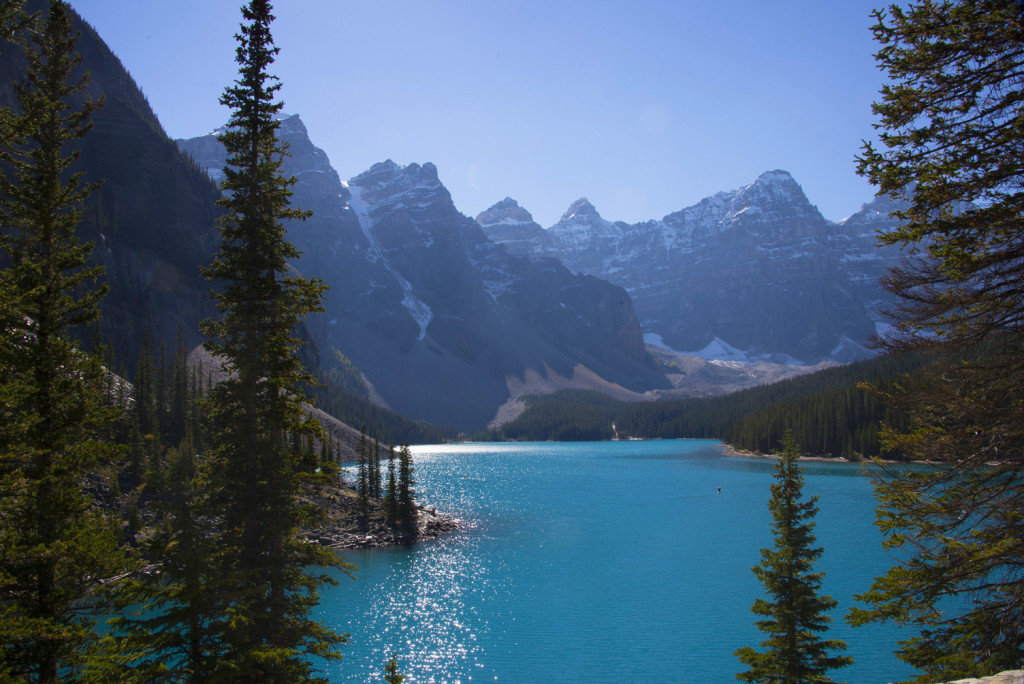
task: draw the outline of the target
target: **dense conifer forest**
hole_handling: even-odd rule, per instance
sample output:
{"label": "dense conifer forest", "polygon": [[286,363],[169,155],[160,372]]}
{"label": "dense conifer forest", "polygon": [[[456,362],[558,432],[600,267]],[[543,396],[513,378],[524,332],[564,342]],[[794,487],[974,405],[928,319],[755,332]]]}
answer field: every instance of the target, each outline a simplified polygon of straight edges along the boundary
{"label": "dense conifer forest", "polygon": [[738,449],[767,453],[779,448],[783,434],[789,429],[806,454],[851,458],[868,458],[881,454],[878,432],[882,424],[901,430],[907,419],[880,401],[868,385],[883,391],[923,364],[920,356],[884,356],[719,397],[636,403],[618,401],[593,391],[566,390],[542,397],[529,397],[524,414],[497,430],[475,435],[479,439],[580,441],[616,438],[717,438]]}
{"label": "dense conifer forest", "polygon": [[407,418],[375,403],[361,390],[361,386],[349,381],[350,373],[355,372],[350,365],[319,372],[317,379],[318,385],[310,390],[310,395],[314,397],[316,406],[349,426],[364,426],[369,434],[377,435],[385,444],[398,444],[406,442],[411,444],[438,443],[453,440],[458,436],[458,431],[452,427],[437,425]]}

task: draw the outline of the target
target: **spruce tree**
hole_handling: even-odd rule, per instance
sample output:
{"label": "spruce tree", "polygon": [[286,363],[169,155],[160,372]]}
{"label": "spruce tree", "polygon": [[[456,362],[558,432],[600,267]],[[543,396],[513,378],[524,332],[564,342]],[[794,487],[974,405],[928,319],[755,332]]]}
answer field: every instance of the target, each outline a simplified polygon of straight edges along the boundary
{"label": "spruce tree", "polygon": [[224,656],[224,646],[220,640],[223,617],[228,610],[218,590],[222,583],[217,574],[221,566],[211,560],[216,558],[216,534],[206,513],[210,510],[202,482],[196,478],[194,455],[185,444],[181,450],[174,450],[168,478],[157,478],[156,495],[151,505],[162,519],[144,545],[146,556],[158,560],[155,567],[128,580],[120,592],[121,616],[109,621],[131,656],[121,667],[131,675],[125,679],[144,681],[178,681],[198,684],[211,680],[217,661]]}
{"label": "spruce tree", "polygon": [[315,432],[319,425],[303,417],[302,387],[313,382],[301,364],[296,328],[305,315],[321,309],[323,284],[294,275],[287,263],[299,254],[286,239],[284,221],[303,218],[307,215],[288,206],[294,181],[280,175],[285,150],[275,135],[282,103],[275,99],[281,84],[268,71],[278,51],[271,38],[272,8],[267,0],[253,0],[241,8],[244,21],[237,36],[239,77],[220,99],[232,111],[229,125],[219,138],[229,154],[222,189],[221,247],[205,274],[216,284],[214,297],[223,319],[204,323],[207,350],[222,360],[229,377],[210,390],[208,402],[212,444],[206,464],[210,508],[218,519],[216,596],[228,608],[217,635],[222,651],[211,679],[285,682],[310,681],[314,671],[310,656],[337,659],[344,637],[311,618],[321,585],[334,582],[321,568],[342,566],[335,553],[300,539],[298,525],[312,521],[315,512],[298,498],[309,475],[300,455],[287,447],[287,435]]}
{"label": "spruce tree", "polygon": [[403,443],[399,449],[398,462],[397,502],[398,518],[401,525],[406,528],[407,532],[416,532],[418,513],[415,502],[415,489],[414,468],[410,448],[407,443]]}
{"label": "spruce tree", "polygon": [[177,444],[185,435],[190,409],[190,391],[188,385],[189,374],[187,364],[188,351],[182,330],[179,326],[171,369],[170,388],[168,400],[169,405],[166,438],[170,444]]}
{"label": "spruce tree", "polygon": [[371,496],[376,499],[380,499],[382,494],[381,467],[381,450],[379,438],[375,437],[374,441],[370,471],[370,488]]}
{"label": "spruce tree", "polygon": [[817,496],[802,501],[803,476],[799,460],[799,448],[788,432],[783,440],[783,449],[779,457],[769,503],[775,547],[761,550],[761,563],[753,568],[753,572],[764,586],[769,598],[756,600],[752,608],[754,614],[763,617],[755,625],[768,636],[761,644],[765,651],[758,652],[750,646],[736,650],[736,656],[751,669],[736,676],[739,680],[764,684],[827,684],[832,681],[826,674],[831,670],[851,664],[853,658],[833,654],[846,648],[845,642],[821,638],[832,619],[827,613],[838,605],[831,597],[819,595],[824,573],[812,571],[823,550],[815,545],[813,518],[817,512]]}
{"label": "spruce tree", "polygon": [[102,269],[87,264],[92,247],[75,236],[82,202],[92,190],[72,168],[77,156],[73,145],[90,129],[89,118],[98,103],[73,104],[88,81],[79,71],[69,6],[58,0],[50,2],[42,22],[25,47],[28,67],[25,79],[15,87],[20,113],[5,111],[0,163],[0,246],[9,265],[0,276],[5,318],[0,346],[0,396],[3,427],[0,434],[0,637],[6,645],[0,654],[0,672],[10,681],[54,682],[83,671],[100,643],[85,609],[96,597],[101,580],[125,570],[113,525],[93,507],[82,486],[87,476],[117,459],[115,451],[99,440],[112,416],[106,404],[101,360],[80,350],[74,336],[95,323],[105,288],[96,284]]}
{"label": "spruce tree", "polygon": [[385,667],[385,673],[384,682],[387,684],[402,684],[406,677],[399,672],[397,661],[397,654],[393,654]]}
{"label": "spruce tree", "polygon": [[940,464],[932,470],[883,471],[877,480],[878,522],[889,548],[899,549],[901,561],[860,597],[866,607],[850,612],[853,623],[887,619],[921,628],[901,645],[898,657],[924,671],[921,681],[943,681],[1019,668],[1024,657],[1024,370],[1024,89],[1024,5],[1006,0],[946,0],[895,5],[876,15],[877,62],[890,81],[873,107],[878,117],[879,143],[865,145],[858,168],[881,192],[906,200],[906,208],[894,214],[899,225],[879,236],[882,242],[906,247],[907,258],[883,282],[900,300],[891,312],[894,328],[880,343],[885,351],[921,350],[934,360],[926,375],[883,397],[910,417],[909,429],[886,429],[885,445],[911,458]]}
{"label": "spruce tree", "polygon": [[160,472],[162,465],[159,400],[158,392],[157,371],[154,361],[152,340],[147,329],[142,339],[133,382],[135,388],[133,407],[133,411],[139,434],[141,448],[144,454],[147,471],[156,474]]}
{"label": "spruce tree", "polygon": [[383,509],[386,516],[392,526],[398,519],[398,494],[396,474],[394,445],[389,446],[388,455],[387,480],[383,503]]}
{"label": "spruce tree", "polygon": [[368,462],[369,452],[369,444],[365,432],[365,426],[361,430],[359,440],[357,444],[357,480],[356,485],[358,506],[360,514],[363,518],[367,517],[369,512],[369,466]]}
{"label": "spruce tree", "polygon": [[[31,21],[24,11],[25,0],[5,0],[0,6],[0,40],[13,41],[18,40],[19,34]],[[11,113],[5,108],[0,108],[0,121]],[[4,141],[10,136],[2,130],[4,125],[0,122],[0,135]]]}

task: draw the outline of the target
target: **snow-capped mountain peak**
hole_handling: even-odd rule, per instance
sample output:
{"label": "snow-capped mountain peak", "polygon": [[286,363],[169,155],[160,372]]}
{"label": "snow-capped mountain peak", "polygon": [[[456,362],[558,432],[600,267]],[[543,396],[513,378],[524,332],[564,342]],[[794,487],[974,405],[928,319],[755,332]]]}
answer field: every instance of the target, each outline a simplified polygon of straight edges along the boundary
{"label": "snow-capped mountain peak", "polygon": [[576,220],[590,221],[595,219],[600,220],[601,218],[597,210],[589,201],[585,196],[573,202],[562,216],[560,221],[565,222]]}
{"label": "snow-capped mountain peak", "polygon": [[516,200],[507,197],[482,212],[475,218],[482,226],[530,224],[534,222],[532,215],[518,204]]}
{"label": "snow-capped mountain peak", "polygon": [[891,261],[892,254],[879,252],[872,234],[890,208],[875,205],[840,225],[824,219],[789,172],[771,169],[743,187],[715,194],[659,220],[630,224],[605,221],[585,198],[573,203],[562,219],[547,231],[512,235],[488,230],[493,240],[504,243],[510,251],[537,256],[557,256],[572,270],[607,279],[629,291],[645,330],[658,334],[676,349],[700,350],[706,356],[800,359],[810,364],[823,359],[871,355],[855,345],[872,334],[885,298],[877,279]]}
{"label": "snow-capped mountain peak", "polygon": [[390,202],[404,204],[411,207],[431,205],[438,200],[451,204],[450,195],[441,183],[435,165],[429,162],[420,165],[415,163],[402,166],[388,159],[373,165],[370,169],[349,180],[351,185],[360,186],[363,190],[363,196],[369,203]]}

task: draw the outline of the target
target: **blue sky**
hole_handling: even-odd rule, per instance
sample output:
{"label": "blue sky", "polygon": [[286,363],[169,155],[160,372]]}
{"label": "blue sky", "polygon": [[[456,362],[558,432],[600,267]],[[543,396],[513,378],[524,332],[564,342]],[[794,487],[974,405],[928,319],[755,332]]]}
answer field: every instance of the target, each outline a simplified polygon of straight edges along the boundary
{"label": "blue sky", "polygon": [[[788,169],[827,218],[837,220],[855,212],[874,192],[854,171],[861,140],[873,136],[871,104],[884,80],[874,63],[870,11],[882,3],[859,0],[706,1],[670,0],[620,2],[561,0],[280,0],[275,7],[274,39],[281,50],[273,71],[281,79],[285,112],[301,114],[315,144],[324,149],[344,180],[389,157],[399,164],[434,162],[460,211],[472,216],[510,195],[547,228],[578,198],[586,195],[606,219],[632,222],[660,218],[714,193],[746,185],[767,169]],[[72,6],[99,32],[139,84],[171,137],[190,137],[208,133],[228,119],[217,98],[236,75],[234,35],[240,19],[238,4],[225,0],[70,0]]]}

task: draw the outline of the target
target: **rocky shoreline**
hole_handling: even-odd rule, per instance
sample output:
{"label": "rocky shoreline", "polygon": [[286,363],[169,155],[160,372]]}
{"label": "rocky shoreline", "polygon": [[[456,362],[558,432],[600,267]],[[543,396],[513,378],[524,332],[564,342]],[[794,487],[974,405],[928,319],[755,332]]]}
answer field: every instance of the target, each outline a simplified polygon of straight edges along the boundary
{"label": "rocky shoreline", "polygon": [[[900,465],[904,465],[912,461],[900,461],[884,459],[864,458],[866,459],[850,459],[841,457],[821,456],[813,456],[801,455],[799,460],[806,461],[836,463],[869,464],[876,463]],[[725,455],[747,458],[776,460],[777,454],[767,454],[745,450],[737,449],[727,444],[721,443],[719,447]]]}
{"label": "rocky shoreline", "polygon": [[435,539],[458,529],[459,521],[451,516],[437,511],[434,507],[418,506],[417,529],[412,531],[400,527],[392,526],[382,510],[382,501],[371,499],[371,510],[367,517],[360,516],[357,495],[354,489],[343,484],[337,487],[319,491],[311,500],[323,514],[323,523],[303,532],[307,540],[333,549],[370,548],[412,544]]}
{"label": "rocky shoreline", "polygon": [[403,529],[389,526],[382,520],[371,520],[369,524],[364,526],[356,520],[340,524],[332,524],[307,532],[306,537],[309,541],[335,549],[371,548],[411,544],[436,539],[459,528],[458,520],[430,509],[420,507],[416,532],[411,533]]}
{"label": "rocky shoreline", "polygon": [[[722,443],[719,447],[725,455],[747,458],[769,459],[773,460],[777,458],[777,454],[765,454],[758,452],[737,449],[727,444]],[[799,460],[808,461],[830,462],[839,463],[860,463],[865,461],[847,459],[840,457],[816,456],[809,456],[801,455]]]}

